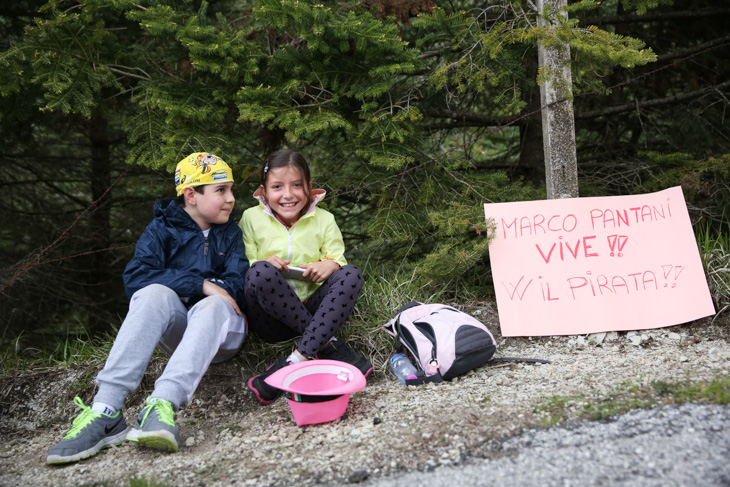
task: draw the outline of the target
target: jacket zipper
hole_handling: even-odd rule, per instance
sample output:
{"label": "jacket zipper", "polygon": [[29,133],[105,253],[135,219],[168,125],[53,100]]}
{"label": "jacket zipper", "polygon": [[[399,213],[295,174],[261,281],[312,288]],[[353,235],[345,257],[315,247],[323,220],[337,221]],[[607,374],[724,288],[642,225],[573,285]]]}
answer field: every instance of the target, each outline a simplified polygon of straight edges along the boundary
{"label": "jacket zipper", "polygon": [[291,256],[293,247],[293,235],[296,228],[296,223],[291,229],[287,229],[288,238],[288,242],[287,259],[285,260],[291,260]]}
{"label": "jacket zipper", "polygon": [[[287,231],[288,239],[287,260],[291,261],[291,256],[293,248],[293,235],[296,228],[298,221],[290,228],[285,228],[286,233]],[[295,292],[298,297],[299,295],[299,288],[295,280],[291,279],[288,282]]]}

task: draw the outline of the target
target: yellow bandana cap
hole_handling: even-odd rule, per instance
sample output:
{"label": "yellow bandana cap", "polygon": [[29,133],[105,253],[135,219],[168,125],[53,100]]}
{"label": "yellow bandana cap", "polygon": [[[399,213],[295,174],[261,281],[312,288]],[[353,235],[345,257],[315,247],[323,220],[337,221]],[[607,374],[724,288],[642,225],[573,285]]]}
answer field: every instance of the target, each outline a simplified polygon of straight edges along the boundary
{"label": "yellow bandana cap", "polygon": [[191,154],[180,161],[177,165],[175,172],[175,180],[177,196],[181,196],[183,192],[184,188],[210,184],[229,182],[233,181],[232,171],[226,162],[214,155],[209,153],[200,152]]}

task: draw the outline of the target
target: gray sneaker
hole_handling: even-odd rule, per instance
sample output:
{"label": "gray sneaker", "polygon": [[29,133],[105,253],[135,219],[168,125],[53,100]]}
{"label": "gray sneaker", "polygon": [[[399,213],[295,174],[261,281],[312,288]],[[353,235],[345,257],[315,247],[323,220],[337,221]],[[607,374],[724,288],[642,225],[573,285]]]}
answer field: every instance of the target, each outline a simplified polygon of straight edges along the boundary
{"label": "gray sneaker", "polygon": [[138,416],[136,425],[127,436],[127,440],[134,441],[144,446],[164,451],[173,452],[178,451],[179,434],[174,421],[175,414],[171,402],[156,398],[148,397],[146,400],[146,405]]}
{"label": "gray sneaker", "polygon": [[73,422],[72,428],[68,431],[63,440],[49,450],[47,458],[47,464],[61,464],[75,462],[94,455],[101,450],[124,442],[129,429],[122,414],[119,410],[112,416],[92,411],[90,407],[86,406],[79,397],[74,397],[74,403],[83,410]]}

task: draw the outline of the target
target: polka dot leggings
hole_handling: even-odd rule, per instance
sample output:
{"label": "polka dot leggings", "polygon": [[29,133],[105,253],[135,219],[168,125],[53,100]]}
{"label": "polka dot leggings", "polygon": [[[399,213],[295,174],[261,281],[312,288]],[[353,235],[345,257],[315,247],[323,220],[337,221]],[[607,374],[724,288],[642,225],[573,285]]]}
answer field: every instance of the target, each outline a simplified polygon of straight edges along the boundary
{"label": "polka dot leggings", "polygon": [[315,292],[304,304],[276,267],[266,261],[256,261],[247,272],[245,281],[246,313],[250,329],[263,339],[271,342],[291,339],[297,336],[302,336],[297,346],[297,351],[307,357],[312,357],[328,343],[331,337],[342,327],[354,308],[363,284],[363,279],[360,270],[354,266],[346,265],[334,272]]}

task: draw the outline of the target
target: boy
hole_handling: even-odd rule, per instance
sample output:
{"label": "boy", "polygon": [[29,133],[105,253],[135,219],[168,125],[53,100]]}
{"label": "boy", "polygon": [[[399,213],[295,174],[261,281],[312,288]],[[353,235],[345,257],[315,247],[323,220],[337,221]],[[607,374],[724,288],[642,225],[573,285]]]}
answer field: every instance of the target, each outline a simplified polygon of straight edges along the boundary
{"label": "boy", "polygon": [[[77,397],[74,401],[82,410],[63,440],[48,451],[47,464],[74,462],[92,456],[102,449],[129,440],[164,451],[177,451],[179,435],[174,422],[175,411],[189,401],[209,365],[231,358],[240,348],[247,330],[243,289],[248,264],[240,230],[233,217],[232,170],[222,159],[208,153],[194,153],[180,161],[175,172],[177,200],[162,200],[155,203],[154,218],[137,242],[135,254],[123,273],[125,289],[130,299],[129,311],[115,340],[104,368],[97,376],[98,391],[90,408]],[[171,357],[139,415],[135,427],[130,431],[120,410],[127,395],[138,387],[156,344]]]}

